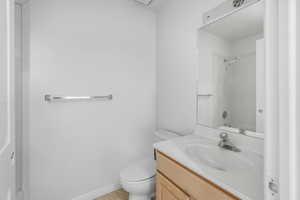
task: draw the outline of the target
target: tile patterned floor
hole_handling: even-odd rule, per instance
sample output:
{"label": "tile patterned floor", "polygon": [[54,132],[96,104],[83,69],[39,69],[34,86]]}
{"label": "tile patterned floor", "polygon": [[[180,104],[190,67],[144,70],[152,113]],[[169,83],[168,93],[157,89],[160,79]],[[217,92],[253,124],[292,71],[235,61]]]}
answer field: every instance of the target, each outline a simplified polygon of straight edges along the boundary
{"label": "tile patterned floor", "polygon": [[128,200],[128,196],[129,196],[127,192],[121,189],[119,190],[118,190],[103,196],[96,199],[97,200]]}

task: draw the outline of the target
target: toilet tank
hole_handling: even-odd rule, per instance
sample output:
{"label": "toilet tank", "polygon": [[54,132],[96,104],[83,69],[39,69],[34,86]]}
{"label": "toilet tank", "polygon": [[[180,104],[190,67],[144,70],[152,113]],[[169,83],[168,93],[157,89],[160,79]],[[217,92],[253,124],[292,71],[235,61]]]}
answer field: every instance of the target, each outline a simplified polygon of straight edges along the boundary
{"label": "toilet tank", "polygon": [[161,130],[157,130],[154,134],[155,136],[154,143],[155,143],[166,140],[168,140],[178,137],[183,136],[177,133],[166,130],[159,129]]}

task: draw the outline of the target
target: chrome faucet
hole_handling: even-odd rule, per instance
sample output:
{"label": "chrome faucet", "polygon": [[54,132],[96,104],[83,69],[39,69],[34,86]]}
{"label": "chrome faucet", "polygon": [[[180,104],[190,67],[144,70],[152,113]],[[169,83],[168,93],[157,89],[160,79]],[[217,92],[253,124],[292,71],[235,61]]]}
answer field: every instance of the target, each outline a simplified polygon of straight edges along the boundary
{"label": "chrome faucet", "polygon": [[222,132],[221,134],[220,132],[220,136],[221,140],[218,145],[220,148],[228,150],[235,152],[240,152],[242,151],[238,148],[231,142],[229,140],[228,134],[226,132]]}

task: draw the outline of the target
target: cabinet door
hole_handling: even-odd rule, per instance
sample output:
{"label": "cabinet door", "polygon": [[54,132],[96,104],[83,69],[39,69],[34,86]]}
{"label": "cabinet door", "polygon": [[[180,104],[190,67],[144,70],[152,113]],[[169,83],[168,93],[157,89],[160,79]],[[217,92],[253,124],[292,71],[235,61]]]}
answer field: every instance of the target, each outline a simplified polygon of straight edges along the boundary
{"label": "cabinet door", "polygon": [[171,182],[158,172],[157,174],[156,181],[156,199],[159,200],[190,200],[189,196],[186,194],[184,192]]}
{"label": "cabinet door", "polygon": [[239,199],[211,183],[202,177],[196,174],[172,160],[166,156],[159,152],[155,155],[157,156],[157,170],[165,177],[171,182],[176,184],[177,188],[179,188],[191,197],[196,200],[239,200]]}

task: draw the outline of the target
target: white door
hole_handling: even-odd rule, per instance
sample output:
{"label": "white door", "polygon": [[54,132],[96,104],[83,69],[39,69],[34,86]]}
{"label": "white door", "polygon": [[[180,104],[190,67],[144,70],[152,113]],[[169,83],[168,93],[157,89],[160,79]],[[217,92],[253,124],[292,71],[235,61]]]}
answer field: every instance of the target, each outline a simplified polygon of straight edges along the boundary
{"label": "white door", "polygon": [[14,105],[13,89],[14,87],[13,83],[14,65],[14,2],[11,0],[0,0],[0,200],[15,200],[15,178],[14,145],[14,117],[13,113]]}

